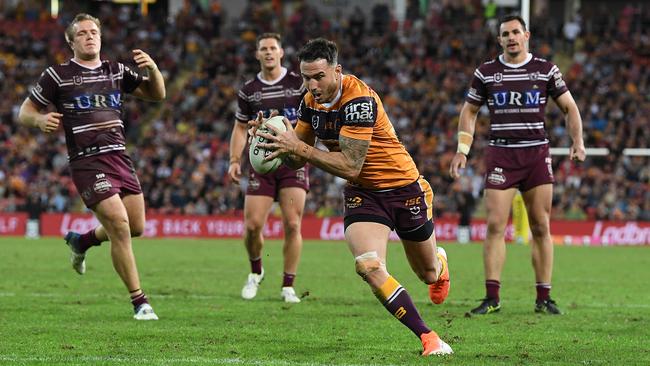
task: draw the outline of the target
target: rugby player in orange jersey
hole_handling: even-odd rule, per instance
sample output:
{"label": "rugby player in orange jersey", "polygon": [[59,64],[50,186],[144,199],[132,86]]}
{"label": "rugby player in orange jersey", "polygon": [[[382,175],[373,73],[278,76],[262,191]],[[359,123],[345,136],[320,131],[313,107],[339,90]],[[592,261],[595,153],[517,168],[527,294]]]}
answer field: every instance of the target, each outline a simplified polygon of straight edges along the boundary
{"label": "rugby player in orange jersey", "polygon": [[[338,52],[336,43],[320,38],[309,41],[298,53],[301,74],[308,92],[303,99],[298,114],[298,122],[295,131],[285,117],[286,133],[274,129],[275,135],[258,132],[270,142],[258,146],[274,151],[266,160],[281,156],[287,165],[297,168],[309,163],[348,181],[344,194],[344,215],[345,237],[354,258],[356,271],[369,285],[375,295],[388,311],[420,338],[423,346],[422,355],[453,353],[451,347],[425,324],[409,295],[396,279],[389,274],[386,264],[386,251],[390,230],[395,230],[402,242],[408,262],[416,275],[429,286],[429,295],[433,303],[440,304],[446,299],[449,288],[449,274],[445,250],[436,247],[433,220],[433,192],[429,184],[419,173],[413,160],[399,140],[378,95],[362,81],[352,75],[343,74],[341,65],[337,61]],[[327,147],[327,151],[313,147],[317,139]],[[253,126],[252,134],[263,120],[259,115]]]}

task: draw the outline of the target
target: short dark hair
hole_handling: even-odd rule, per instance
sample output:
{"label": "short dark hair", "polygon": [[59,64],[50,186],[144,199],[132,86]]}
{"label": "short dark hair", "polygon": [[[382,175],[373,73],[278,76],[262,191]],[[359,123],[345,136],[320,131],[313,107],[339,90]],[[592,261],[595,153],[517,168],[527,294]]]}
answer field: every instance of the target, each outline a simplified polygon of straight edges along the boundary
{"label": "short dark hair", "polygon": [[264,39],[275,39],[280,47],[282,47],[282,44],[281,35],[277,33],[266,32],[256,37],[256,49],[258,49],[260,45],[260,41]]}
{"label": "short dark hair", "polygon": [[335,43],[323,38],[317,38],[309,41],[298,51],[297,56],[299,61],[312,62],[321,59],[325,59],[329,65],[336,65],[338,62],[338,49]]}
{"label": "short dark hair", "polygon": [[519,15],[515,14],[508,14],[510,15],[506,15],[499,20],[497,27],[497,34],[500,34],[500,27],[503,23],[511,21],[516,20],[522,25],[524,32],[528,30],[527,29],[526,23],[523,18]]}
{"label": "short dark hair", "polygon": [[97,26],[101,33],[101,23],[99,19],[91,15],[84,13],[78,13],[74,18],[67,27],[65,31],[65,37],[67,42],[69,43],[73,41],[75,36],[74,25],[82,21],[89,20],[93,21]]}

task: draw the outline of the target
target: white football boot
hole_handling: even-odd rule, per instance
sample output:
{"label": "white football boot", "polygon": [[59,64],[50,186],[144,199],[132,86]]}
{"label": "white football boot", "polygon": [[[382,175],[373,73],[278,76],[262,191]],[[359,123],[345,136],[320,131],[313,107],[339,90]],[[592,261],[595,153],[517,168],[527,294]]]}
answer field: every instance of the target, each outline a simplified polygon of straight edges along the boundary
{"label": "white football boot", "polygon": [[287,303],[299,303],[301,302],[300,298],[298,298],[293,287],[282,287],[281,294],[282,299]]}
{"label": "white football boot", "polygon": [[73,232],[68,232],[64,239],[69,248],[71,252],[70,259],[72,267],[78,274],[82,275],[86,272],[85,257],[85,253],[79,253],[76,248],[78,245],[80,234]]}
{"label": "white football boot", "polygon": [[261,274],[251,273],[248,276],[246,283],[242,289],[241,294],[242,298],[248,300],[253,299],[256,295],[260,284],[263,280],[264,276],[264,270],[263,268]]}
{"label": "white football boot", "polygon": [[147,303],[145,303],[141,305],[135,310],[134,319],[137,320],[156,320],[160,319],[158,317],[155,313],[152,307]]}

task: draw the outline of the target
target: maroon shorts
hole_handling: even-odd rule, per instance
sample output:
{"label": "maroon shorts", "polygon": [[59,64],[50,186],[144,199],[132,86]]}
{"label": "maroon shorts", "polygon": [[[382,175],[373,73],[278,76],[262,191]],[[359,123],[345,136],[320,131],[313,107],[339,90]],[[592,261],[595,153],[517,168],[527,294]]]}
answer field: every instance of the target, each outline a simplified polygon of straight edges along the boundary
{"label": "maroon shorts", "polygon": [[267,174],[260,174],[254,171],[254,169],[248,164],[249,177],[246,195],[260,195],[272,197],[276,200],[278,199],[279,190],[283,188],[297,187],[309,192],[309,177],[307,165],[297,170],[293,170],[283,164],[274,172]]}
{"label": "maroon shorts", "polygon": [[74,183],[86,206],[90,208],[101,201],[115,194],[122,196],[129,194],[138,194],[142,193],[141,187],[131,160],[127,155],[120,153],[108,153],[94,156],[71,162],[70,167],[71,175]]}
{"label": "maroon shorts", "polygon": [[388,226],[391,230],[406,231],[419,227],[431,220],[433,216],[433,200],[434,194],[430,184],[421,176],[418,180],[406,186],[388,190],[369,190],[349,185],[345,187],[344,196],[345,201],[344,212],[344,223],[346,227],[355,222],[376,222]]}
{"label": "maroon shorts", "polygon": [[538,146],[521,148],[510,148],[504,147],[488,146],[485,161],[486,174],[485,181],[485,188],[503,190],[514,187],[523,192],[527,191],[537,186],[554,182],[551,159],[548,144]]}

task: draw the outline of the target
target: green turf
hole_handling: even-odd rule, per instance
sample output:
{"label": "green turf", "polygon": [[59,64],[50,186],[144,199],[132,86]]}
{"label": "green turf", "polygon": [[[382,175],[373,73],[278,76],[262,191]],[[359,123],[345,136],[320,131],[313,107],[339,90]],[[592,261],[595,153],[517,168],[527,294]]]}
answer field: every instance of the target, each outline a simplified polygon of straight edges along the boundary
{"label": "green turf", "polygon": [[174,240],[136,240],[135,249],[144,288],[161,320],[154,322],[135,322],[125,290],[112,268],[107,245],[90,250],[87,274],[79,277],[69,266],[67,250],[62,240],[2,238],[0,248],[0,364],[49,365],[405,365],[434,364],[465,365],[567,364],[571,365],[650,364],[650,248],[605,248],[557,247],[553,295],[566,314],[557,316],[533,314],[534,282],[527,246],[510,246],[503,280],[501,313],[479,318],[464,318],[464,313],[484,295],[481,245],[445,245],[450,259],[452,290],[446,304],[434,307],[427,299],[426,287],[410,272],[400,245],[389,245],[388,269],[409,291],[428,324],[453,346],[455,355],[427,360],[419,356],[420,341],[386,312],[354,272],[353,261],[344,243],[306,241],[295,289],[304,296],[302,304],[286,305],[279,300],[282,268],[280,243],[268,242],[264,258],[266,278],[256,299],[246,302],[238,296],[249,267],[240,241]]}

